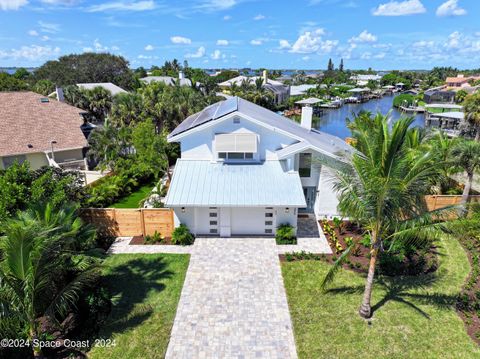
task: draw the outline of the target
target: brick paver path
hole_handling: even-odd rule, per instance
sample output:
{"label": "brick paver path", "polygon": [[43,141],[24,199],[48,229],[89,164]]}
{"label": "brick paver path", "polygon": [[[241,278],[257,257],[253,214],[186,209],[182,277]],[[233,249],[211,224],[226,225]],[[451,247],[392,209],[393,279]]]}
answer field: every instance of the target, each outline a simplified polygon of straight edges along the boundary
{"label": "brick paver path", "polygon": [[192,250],[190,262],[175,319],[166,358],[184,359],[221,358],[297,358],[292,328],[275,241],[271,238],[197,238]]}

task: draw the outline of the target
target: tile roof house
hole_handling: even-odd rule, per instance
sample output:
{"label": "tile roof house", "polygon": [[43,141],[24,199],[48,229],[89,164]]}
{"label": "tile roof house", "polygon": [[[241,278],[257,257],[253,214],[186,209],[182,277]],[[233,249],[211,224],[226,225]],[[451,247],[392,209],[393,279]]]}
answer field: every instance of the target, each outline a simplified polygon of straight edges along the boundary
{"label": "tile roof house", "polygon": [[453,77],[447,77],[447,78],[445,82],[447,87],[457,88],[470,87],[470,81],[476,81],[480,80],[480,76],[466,76],[462,74],[457,75],[459,76]]}
{"label": "tile roof house", "polygon": [[348,165],[348,160],[354,150],[341,139],[312,128],[312,108],[307,106],[303,108],[301,125],[262,107],[237,97],[233,97],[212,105],[189,117],[168,135],[168,142],[179,142],[181,146],[181,158],[177,161],[165,203],[175,211],[175,225],[186,224],[195,235],[214,235],[227,236],[250,235],[274,236],[277,226],[287,223],[296,228],[299,213],[319,217],[337,215],[338,200],[329,180],[332,169]]}
{"label": "tile roof house", "polygon": [[0,92],[0,119],[2,126],[0,133],[0,169],[6,168],[16,161],[22,162],[26,160],[30,162],[31,167],[35,169],[48,165],[69,168],[85,168],[84,151],[87,145],[87,141],[81,129],[83,123],[82,110],[59,101],[49,99],[42,95],[31,92]]}

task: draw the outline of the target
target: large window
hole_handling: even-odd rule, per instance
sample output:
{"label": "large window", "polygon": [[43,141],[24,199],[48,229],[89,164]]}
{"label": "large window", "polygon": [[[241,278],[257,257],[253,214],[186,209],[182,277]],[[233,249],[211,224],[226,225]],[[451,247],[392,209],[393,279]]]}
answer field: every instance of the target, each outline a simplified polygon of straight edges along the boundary
{"label": "large window", "polygon": [[220,159],[237,160],[252,160],[253,158],[253,153],[246,152],[246,153],[226,152],[220,152],[219,151],[218,156]]}
{"label": "large window", "polygon": [[312,154],[310,153],[300,153],[299,158],[299,171],[300,177],[311,177],[312,163]]}

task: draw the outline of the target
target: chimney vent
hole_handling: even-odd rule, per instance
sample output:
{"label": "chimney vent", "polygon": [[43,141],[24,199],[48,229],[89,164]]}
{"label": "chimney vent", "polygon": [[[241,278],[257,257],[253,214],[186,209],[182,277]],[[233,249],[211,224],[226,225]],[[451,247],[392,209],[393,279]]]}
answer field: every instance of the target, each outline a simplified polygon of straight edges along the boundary
{"label": "chimney vent", "polygon": [[312,126],[313,108],[309,106],[304,106],[303,108],[302,106],[301,122],[301,126],[309,130],[311,130]]}
{"label": "chimney vent", "polygon": [[268,81],[267,70],[263,70],[263,84],[266,85]]}

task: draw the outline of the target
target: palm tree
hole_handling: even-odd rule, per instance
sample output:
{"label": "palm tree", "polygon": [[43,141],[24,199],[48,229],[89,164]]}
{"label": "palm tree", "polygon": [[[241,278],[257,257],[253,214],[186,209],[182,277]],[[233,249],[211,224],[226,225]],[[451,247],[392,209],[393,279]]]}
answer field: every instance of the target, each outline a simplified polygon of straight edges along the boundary
{"label": "palm tree", "polygon": [[458,169],[467,173],[467,179],[462,196],[461,204],[464,205],[468,202],[469,195],[471,190],[475,173],[480,171],[480,142],[465,140],[460,140],[451,151],[452,160],[452,164]]}
{"label": "palm tree", "polygon": [[[94,259],[79,250],[88,246],[87,242],[93,240],[94,232],[90,227],[84,226],[76,215],[76,208],[70,207],[55,209],[49,203],[21,212],[17,216],[4,222],[3,230],[5,235],[0,242],[1,257],[0,262],[0,320],[8,322],[13,318],[27,329],[28,337],[31,341],[41,338],[44,334],[39,323],[41,318],[54,322],[65,316],[70,308],[75,305],[84,288],[92,284],[98,277],[98,268]],[[33,346],[34,357],[42,357],[41,348]]]}
{"label": "palm tree", "polygon": [[85,96],[88,102],[88,106],[90,111],[98,121],[103,121],[108,114],[111,108],[112,104],[112,95],[109,91],[102,87],[98,86],[90,90],[84,90]]}
{"label": "palm tree", "polygon": [[111,122],[119,126],[124,125],[128,126],[136,123],[141,120],[142,108],[143,108],[141,95],[134,93],[120,93],[114,97],[114,100],[109,118]]}
{"label": "palm tree", "polygon": [[[432,217],[427,211],[423,196],[427,193],[432,183],[438,176],[437,165],[431,152],[412,150],[408,140],[413,118],[404,118],[397,121],[390,130],[388,117],[379,114],[372,119],[368,113],[362,113],[350,124],[357,151],[351,159],[351,170],[337,171],[334,187],[340,193],[339,208],[342,215],[358,222],[369,232],[371,239],[370,263],[362,303],[358,313],[365,319],[371,316],[371,297],[378,255],[384,250],[384,245],[398,241],[427,240],[435,237],[440,225],[432,225]],[[338,259],[325,278],[322,284],[323,289],[332,281],[336,272],[348,256],[352,247],[349,247]]]}
{"label": "palm tree", "polygon": [[439,160],[438,164],[441,175],[440,182],[436,185],[438,194],[443,194],[448,188],[452,180],[449,176],[453,174],[453,170],[451,158],[452,154],[451,155],[452,150],[456,143],[456,141],[450,138],[446,135],[444,131],[438,130],[428,137],[426,143],[435,158]]}
{"label": "palm tree", "polygon": [[480,141],[480,93],[476,93],[465,97],[464,103],[463,103],[466,120],[473,126],[476,132],[475,141]]}

